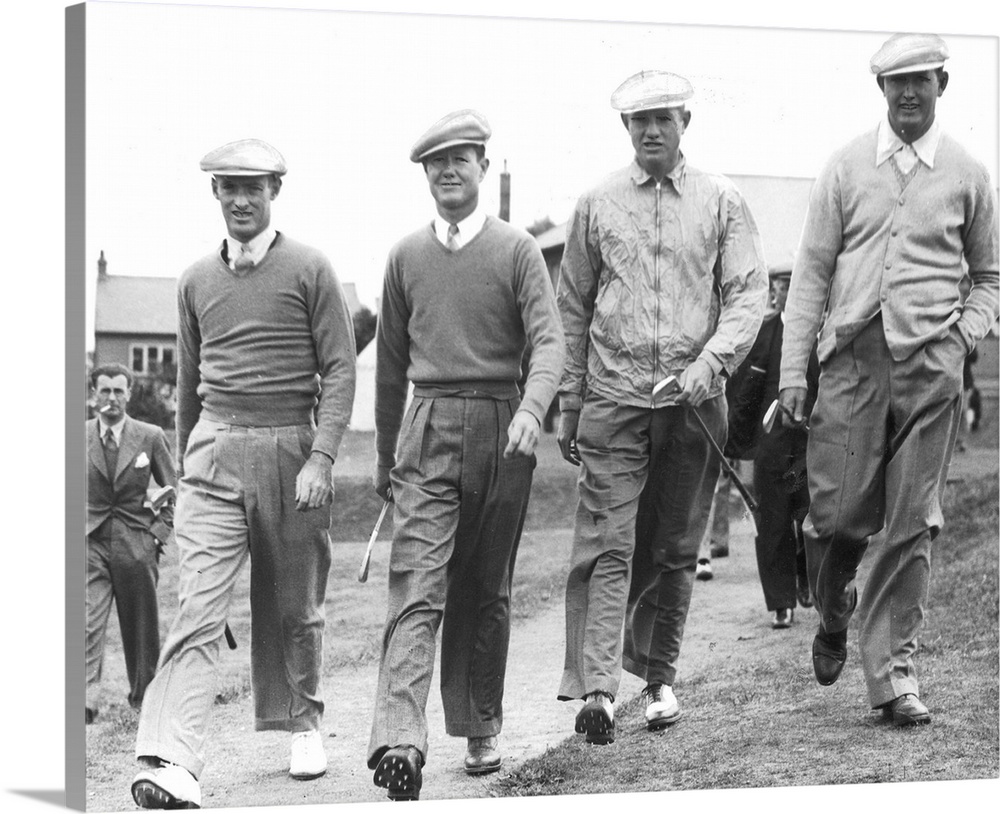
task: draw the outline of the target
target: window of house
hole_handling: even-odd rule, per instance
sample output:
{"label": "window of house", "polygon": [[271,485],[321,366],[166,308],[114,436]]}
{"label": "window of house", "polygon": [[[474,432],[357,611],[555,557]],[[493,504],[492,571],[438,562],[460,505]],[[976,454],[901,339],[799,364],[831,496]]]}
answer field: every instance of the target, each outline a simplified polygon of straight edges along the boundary
{"label": "window of house", "polygon": [[130,348],[131,366],[133,372],[143,375],[151,375],[159,372],[165,367],[174,365],[175,352],[172,345],[157,344],[132,344]]}

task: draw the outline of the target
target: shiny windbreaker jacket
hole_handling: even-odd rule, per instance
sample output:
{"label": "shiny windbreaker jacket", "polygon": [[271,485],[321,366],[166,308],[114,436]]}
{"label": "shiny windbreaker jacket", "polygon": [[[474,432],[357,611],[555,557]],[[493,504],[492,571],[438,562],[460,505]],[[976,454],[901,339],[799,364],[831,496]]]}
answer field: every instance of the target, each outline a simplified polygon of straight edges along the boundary
{"label": "shiny windbreaker jacket", "polygon": [[[567,343],[567,361],[559,389],[561,410],[579,410],[584,392],[590,390],[623,405],[652,407],[652,386],[669,375],[678,375],[698,358],[705,359],[716,373],[708,397],[724,392],[722,372],[733,373],[752,347],[767,303],[768,277],[759,233],[747,204],[730,180],[689,167],[682,156],[674,170],[659,184],[634,161],[580,197],[568,227],[557,297]],[[657,397],[657,407],[673,400]]]}

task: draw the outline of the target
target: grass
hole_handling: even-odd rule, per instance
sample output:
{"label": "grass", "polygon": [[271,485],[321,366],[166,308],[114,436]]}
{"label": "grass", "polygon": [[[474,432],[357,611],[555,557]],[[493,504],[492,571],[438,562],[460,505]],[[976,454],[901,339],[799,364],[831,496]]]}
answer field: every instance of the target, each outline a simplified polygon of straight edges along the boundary
{"label": "grass", "polygon": [[[778,637],[763,637],[710,673],[679,680],[676,688],[686,713],[680,724],[658,733],[646,732],[640,698],[620,706],[617,713],[618,740],[608,747],[589,746],[575,737],[498,779],[491,789],[496,796],[513,796],[608,793],[626,788],[635,792],[686,789],[714,789],[874,783],[923,780],[997,778],[998,771],[998,683],[997,476],[947,489],[945,511],[948,523],[934,546],[934,573],[924,633],[917,658],[924,697],[935,715],[932,726],[903,731],[884,724],[868,711],[862,682],[843,679],[831,689],[818,687],[807,660],[782,645]],[[848,663],[858,665],[857,641],[852,633]]]}

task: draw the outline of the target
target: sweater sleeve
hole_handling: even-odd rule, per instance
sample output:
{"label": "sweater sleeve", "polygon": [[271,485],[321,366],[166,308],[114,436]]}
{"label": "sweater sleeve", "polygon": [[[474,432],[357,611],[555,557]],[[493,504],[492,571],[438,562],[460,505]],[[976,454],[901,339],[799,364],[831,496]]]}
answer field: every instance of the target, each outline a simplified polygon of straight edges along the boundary
{"label": "sweater sleeve", "polygon": [[538,244],[532,238],[519,240],[515,255],[515,292],[530,351],[525,392],[519,409],[529,412],[541,425],[558,386],[565,358],[565,341],[554,292],[545,262]]}
{"label": "sweater sleeve", "polygon": [[407,372],[410,360],[409,309],[406,301],[399,256],[394,252],[389,256],[384,277],[382,296],[376,334],[375,414],[377,466],[390,468],[395,465],[396,446],[405,408],[408,385]]}
{"label": "sweater sleeve", "polygon": [[826,306],[831,282],[842,243],[843,222],[836,162],[830,162],[814,184],[811,194],[799,247],[791,278],[785,310],[785,322],[781,366],[780,388],[807,388],[807,371],[809,355],[815,344]]}
{"label": "sweater sleeve", "polygon": [[590,199],[585,195],[579,200],[569,223],[560,274],[557,299],[559,313],[565,335],[565,366],[558,390],[561,410],[580,410],[586,378],[590,328],[602,264],[599,250],[589,243],[590,217]]}
{"label": "sweater sleeve", "polygon": [[964,255],[968,264],[968,273],[972,283],[972,288],[964,304],[962,314],[957,325],[970,352],[988,332],[997,319],[1000,302],[1000,273],[998,253],[997,203],[986,169],[981,167],[977,183],[971,187],[968,198],[965,228],[963,232]]}
{"label": "sweater sleeve", "polygon": [[324,256],[319,264],[313,279],[308,301],[308,314],[315,349],[320,380],[320,393],[316,416],[318,425],[311,450],[321,452],[334,460],[351,416],[356,382],[356,354],[353,324],[342,287],[333,269]]}
{"label": "sweater sleeve", "polygon": [[178,288],[178,338],[177,361],[177,408],[176,417],[177,443],[176,454],[178,461],[183,462],[188,438],[201,413],[201,400],[197,392],[200,381],[200,351],[201,337],[197,318],[195,313],[189,276],[185,274],[181,279]]}

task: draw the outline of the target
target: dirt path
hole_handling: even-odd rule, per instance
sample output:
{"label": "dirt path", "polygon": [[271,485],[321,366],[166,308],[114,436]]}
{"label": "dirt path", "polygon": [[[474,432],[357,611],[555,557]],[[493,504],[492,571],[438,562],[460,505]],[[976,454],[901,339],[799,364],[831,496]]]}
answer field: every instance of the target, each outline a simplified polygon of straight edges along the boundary
{"label": "dirt path", "polygon": [[[323,729],[330,766],[327,776],[311,782],[296,782],[287,777],[287,736],[282,733],[254,733],[250,697],[215,708],[208,766],[202,779],[203,807],[233,807],[383,801],[385,790],[375,787],[365,761],[377,667],[373,663],[328,672],[324,681],[327,714]],[[500,773],[482,778],[467,777],[461,767],[466,742],[445,735],[436,673],[428,708],[430,745],[421,800],[433,800],[488,797],[493,780],[573,734],[573,722],[579,703],[558,702],[555,697],[562,668],[564,625],[562,594],[552,596],[550,607],[512,630],[505,699],[505,723],[500,745],[506,761]],[[683,680],[701,675],[720,659],[730,658],[726,644],[767,636],[786,636],[790,647],[806,650],[816,620],[813,609],[798,609],[794,627],[787,631],[771,631],[757,576],[751,524],[745,519],[732,523],[730,556],[713,562],[714,580],[697,583],[686,629],[680,664],[679,701],[684,707]],[[130,755],[122,759],[120,772],[88,787],[88,809],[95,811],[135,810],[128,790],[135,768]],[[997,470],[996,450],[972,450],[956,458],[948,481],[976,478]],[[545,544],[569,552],[571,532],[565,529],[545,533]],[[618,699],[621,703],[640,692],[643,682],[624,673]]]}

